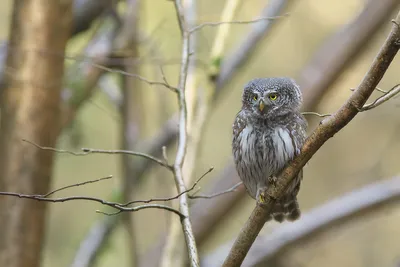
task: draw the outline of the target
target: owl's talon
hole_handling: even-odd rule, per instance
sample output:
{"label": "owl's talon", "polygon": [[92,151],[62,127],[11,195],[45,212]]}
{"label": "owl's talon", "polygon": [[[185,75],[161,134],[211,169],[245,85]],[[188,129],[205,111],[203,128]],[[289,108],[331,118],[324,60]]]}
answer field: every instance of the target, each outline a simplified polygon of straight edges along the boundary
{"label": "owl's talon", "polygon": [[259,188],[257,194],[256,199],[259,204],[262,205],[266,203],[266,198],[265,191],[266,193],[266,188]]}
{"label": "owl's talon", "polygon": [[261,194],[260,192],[259,201],[260,204],[265,203],[265,197],[263,191]]}
{"label": "owl's talon", "polygon": [[277,181],[277,177],[275,176],[270,176],[268,179],[269,184],[270,184],[274,186],[275,186]]}

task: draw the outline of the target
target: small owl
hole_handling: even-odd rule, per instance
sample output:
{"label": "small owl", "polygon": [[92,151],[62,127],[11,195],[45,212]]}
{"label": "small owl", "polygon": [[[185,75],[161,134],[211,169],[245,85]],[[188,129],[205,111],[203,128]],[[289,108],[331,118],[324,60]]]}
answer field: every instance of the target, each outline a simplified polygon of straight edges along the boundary
{"label": "small owl", "polygon": [[[232,150],[236,169],[250,196],[262,204],[263,200],[262,191],[272,185],[288,162],[298,155],[306,137],[307,122],[300,112],[300,107],[302,103],[302,95],[299,87],[291,78],[260,78],[252,80],[245,86],[242,97],[242,108],[237,115],[233,125],[233,135]],[[297,198],[303,174],[302,169],[285,192],[284,196],[275,203],[270,216],[276,221],[281,222],[286,219],[292,221],[300,218],[300,211]]]}

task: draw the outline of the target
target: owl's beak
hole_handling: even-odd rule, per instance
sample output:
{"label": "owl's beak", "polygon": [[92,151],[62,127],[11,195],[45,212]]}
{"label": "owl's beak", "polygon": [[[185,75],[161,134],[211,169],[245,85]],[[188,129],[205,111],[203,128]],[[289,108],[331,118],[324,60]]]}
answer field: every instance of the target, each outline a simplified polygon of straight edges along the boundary
{"label": "owl's beak", "polygon": [[264,102],[261,100],[259,104],[259,110],[262,112],[265,106]]}

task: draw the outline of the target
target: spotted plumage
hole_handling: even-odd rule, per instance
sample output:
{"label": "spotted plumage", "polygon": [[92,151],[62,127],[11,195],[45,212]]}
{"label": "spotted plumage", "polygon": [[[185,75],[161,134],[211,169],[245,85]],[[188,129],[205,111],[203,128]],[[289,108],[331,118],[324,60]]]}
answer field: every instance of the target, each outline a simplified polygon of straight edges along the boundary
{"label": "spotted plumage", "polygon": [[[302,100],[301,92],[297,84],[290,78],[259,78],[251,81],[245,86],[242,97],[242,108],[237,115],[233,127],[232,151],[237,171],[250,196],[260,202],[260,192],[272,184],[281,171],[294,156],[298,154],[306,138],[307,123],[300,111]],[[297,200],[298,193],[303,174],[302,169],[290,185],[282,198],[276,201],[270,216],[277,221],[290,220],[296,220],[301,215]]]}

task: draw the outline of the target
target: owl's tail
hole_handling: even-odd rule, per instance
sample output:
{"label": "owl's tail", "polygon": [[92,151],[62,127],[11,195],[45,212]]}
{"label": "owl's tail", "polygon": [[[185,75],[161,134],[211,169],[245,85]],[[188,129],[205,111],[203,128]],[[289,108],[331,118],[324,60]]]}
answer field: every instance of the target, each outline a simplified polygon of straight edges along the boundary
{"label": "owl's tail", "polygon": [[285,220],[292,221],[297,220],[300,216],[301,214],[298,202],[296,196],[290,195],[284,197],[280,200],[275,203],[273,208],[272,209],[270,217],[275,220],[279,222],[283,222]]}

